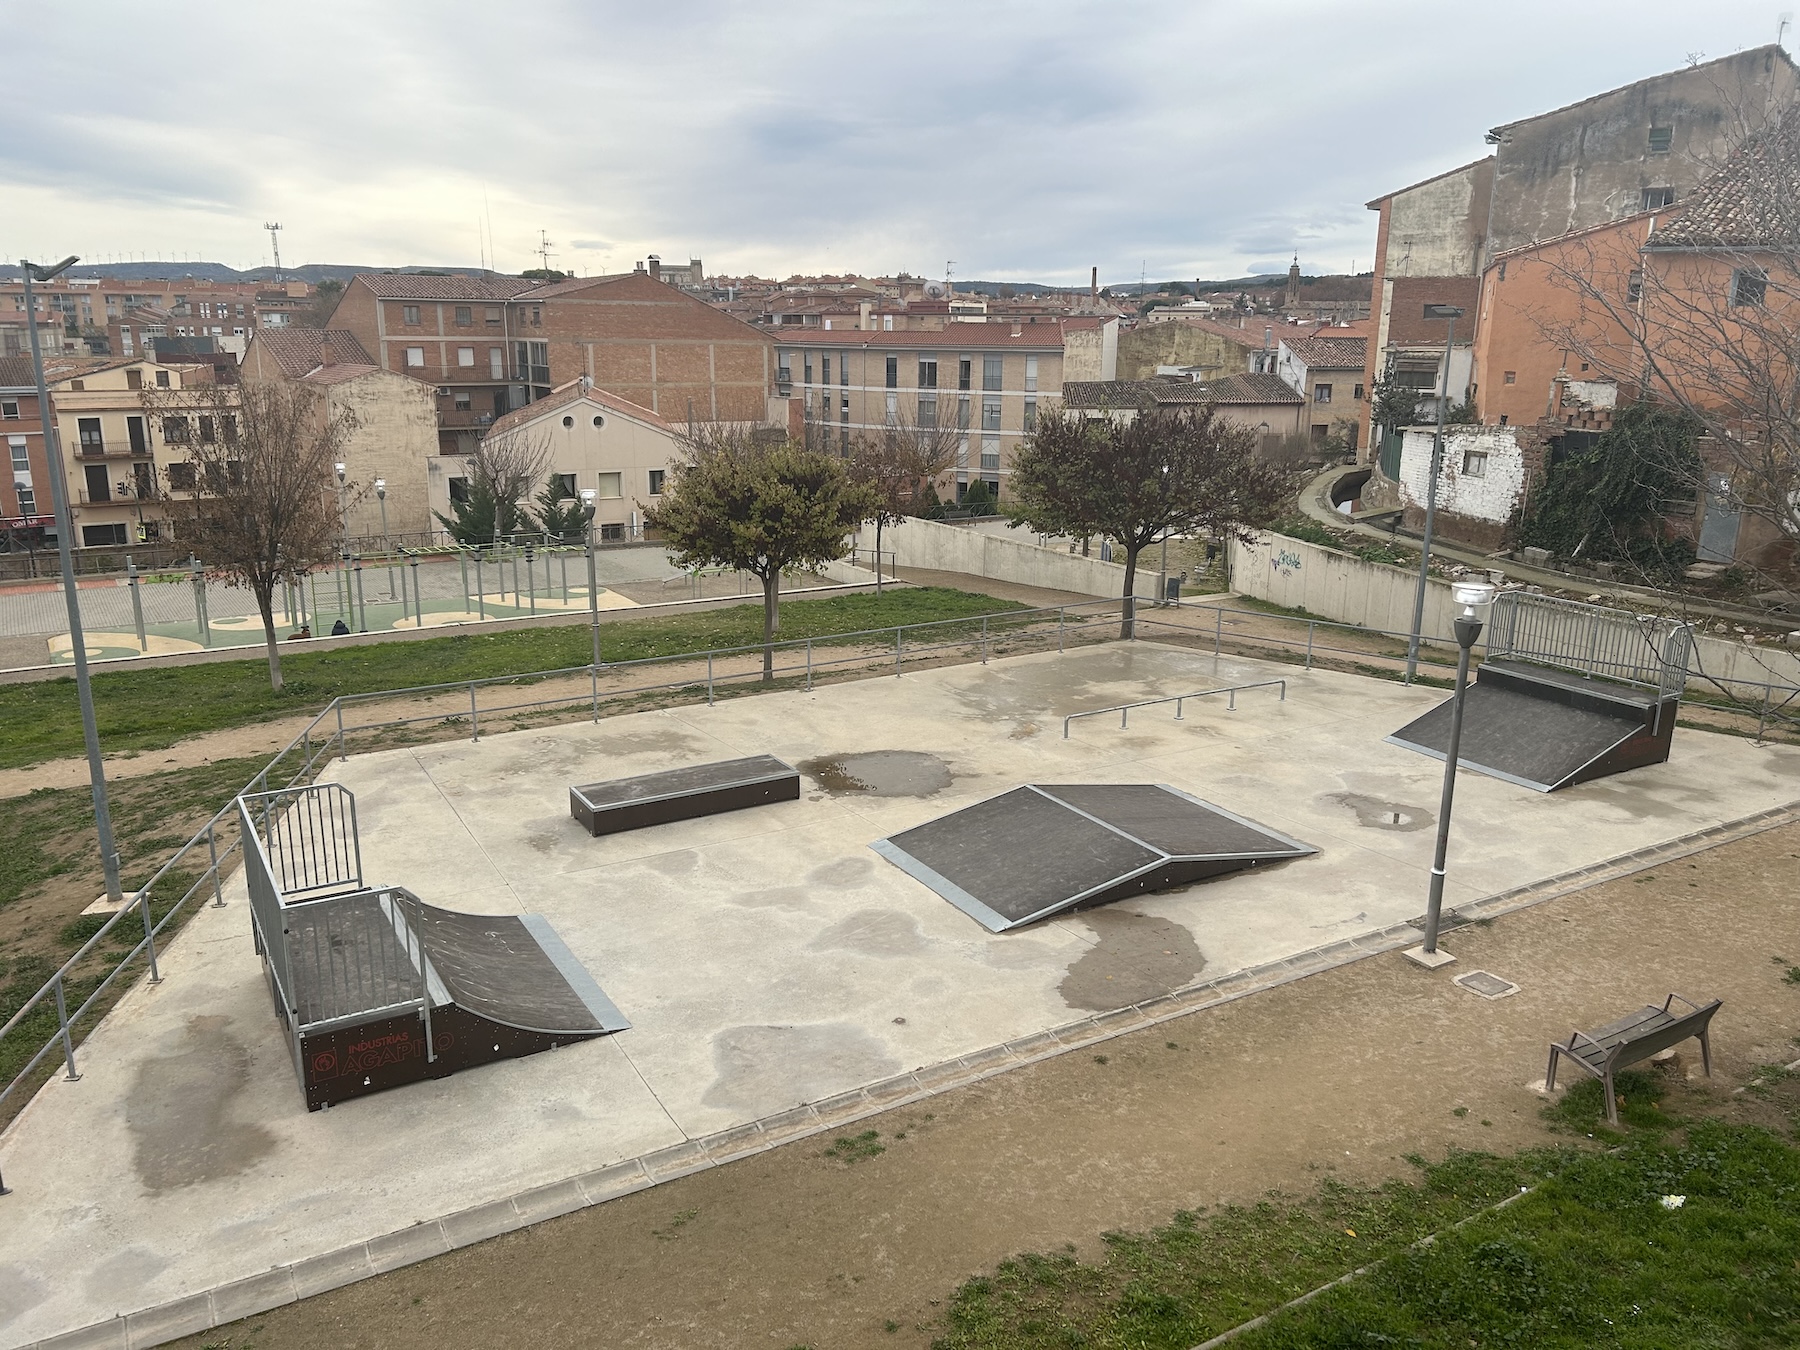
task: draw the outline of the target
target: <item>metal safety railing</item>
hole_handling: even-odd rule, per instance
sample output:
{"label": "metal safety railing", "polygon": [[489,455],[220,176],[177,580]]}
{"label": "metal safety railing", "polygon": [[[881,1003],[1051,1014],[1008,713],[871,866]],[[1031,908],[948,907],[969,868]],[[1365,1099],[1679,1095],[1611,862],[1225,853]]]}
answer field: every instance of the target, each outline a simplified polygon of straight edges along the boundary
{"label": "metal safety railing", "polygon": [[1648,687],[1665,697],[1679,697],[1686,685],[1693,646],[1693,626],[1684,621],[1523,592],[1504,592],[1494,600],[1486,627],[1487,653],[1490,658],[1507,657]]}
{"label": "metal safety railing", "polygon": [[255,830],[267,861],[273,865],[273,883],[286,901],[327,891],[360,890],[364,886],[354,794],[337,783],[328,783],[241,795],[245,822]]}
{"label": "metal safety railing", "polygon": [[1280,701],[1285,703],[1286,679],[1276,679],[1245,683],[1177,695],[1167,696],[1074,713],[1065,717],[1063,723],[1063,739],[1069,739],[1071,723],[1077,720],[1105,715],[1115,712],[1120,714],[1120,728],[1125,729],[1128,725],[1129,712],[1138,709],[1172,703],[1176,704],[1175,720],[1183,720],[1183,708],[1186,701],[1224,694],[1228,696],[1228,711],[1235,711],[1235,692],[1266,687],[1279,687]]}

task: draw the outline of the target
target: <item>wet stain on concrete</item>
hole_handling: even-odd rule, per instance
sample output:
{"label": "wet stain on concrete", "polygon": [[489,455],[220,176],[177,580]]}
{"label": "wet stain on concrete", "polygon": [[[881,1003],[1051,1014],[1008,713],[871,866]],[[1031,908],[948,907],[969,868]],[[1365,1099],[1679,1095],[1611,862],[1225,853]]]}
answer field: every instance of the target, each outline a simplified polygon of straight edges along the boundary
{"label": "wet stain on concrete", "polygon": [[145,1246],[133,1246],[122,1249],[102,1260],[84,1275],[83,1287],[88,1299],[103,1306],[126,1307],[140,1306],[156,1301],[146,1296],[153,1282],[168,1266],[168,1260]]}
{"label": "wet stain on concrete", "polygon": [[735,905],[748,908],[779,908],[810,909],[812,897],[806,887],[791,885],[744,892],[724,893],[722,898]]}
{"label": "wet stain on concrete", "polygon": [[698,854],[692,850],[675,850],[665,853],[651,856],[640,860],[639,864],[665,876],[679,877],[687,875],[695,870],[699,862]]}
{"label": "wet stain on concrete", "polygon": [[1068,1006],[1093,1011],[1107,1011],[1143,1001],[1188,985],[1204,968],[1205,960],[1188,929],[1178,923],[1118,908],[1104,908],[1081,916],[1100,940],[1071,964],[1059,990]]}
{"label": "wet stain on concrete", "polygon": [[1359,826],[1395,832],[1411,832],[1430,828],[1435,822],[1435,815],[1425,809],[1407,804],[1354,793],[1326,794],[1322,800],[1335,803],[1354,812]]}
{"label": "wet stain on concrete", "polygon": [[880,797],[928,797],[950,786],[953,777],[949,768],[939,756],[917,751],[876,751],[822,756],[801,763],[797,766],[831,796],[858,795]]}
{"label": "wet stain on concrete", "polygon": [[0,1324],[10,1324],[30,1309],[43,1302],[48,1295],[50,1287],[47,1282],[18,1263],[0,1263]]}
{"label": "wet stain on concrete", "polygon": [[845,1022],[807,1025],[744,1025],[723,1029],[712,1036],[715,1079],[703,1096],[704,1105],[764,1115],[896,1074],[903,1067],[882,1044],[861,1028]]}
{"label": "wet stain on concrete", "polygon": [[873,860],[862,857],[847,857],[812,869],[808,875],[808,881],[815,885],[846,887],[856,885],[867,879],[873,869]]}
{"label": "wet stain on concrete", "polygon": [[1008,733],[1010,739],[1019,740],[1029,739],[1040,734],[1041,729],[1037,722],[1031,721],[1025,721],[1018,724]]}
{"label": "wet stain on concrete", "polygon": [[908,956],[924,950],[927,945],[914,919],[901,911],[877,908],[857,911],[827,928],[808,945],[811,950],[839,950],[879,957]]}
{"label": "wet stain on concrete", "polygon": [[274,1151],[277,1139],[267,1129],[232,1118],[232,1106],[249,1079],[250,1055],[246,1047],[227,1031],[227,1019],[215,1015],[189,1018],[180,1051],[140,1062],[125,1117],[134,1148],[134,1166],[138,1179],[152,1194],[240,1174]]}
{"label": "wet stain on concrete", "polygon": [[1652,794],[1643,788],[1629,783],[1600,780],[1575,785],[1558,791],[1555,796],[1564,800],[1595,802],[1619,811],[1634,820],[1687,818],[1694,814],[1696,808],[1704,809],[1708,799],[1702,794],[1678,790],[1671,799]]}

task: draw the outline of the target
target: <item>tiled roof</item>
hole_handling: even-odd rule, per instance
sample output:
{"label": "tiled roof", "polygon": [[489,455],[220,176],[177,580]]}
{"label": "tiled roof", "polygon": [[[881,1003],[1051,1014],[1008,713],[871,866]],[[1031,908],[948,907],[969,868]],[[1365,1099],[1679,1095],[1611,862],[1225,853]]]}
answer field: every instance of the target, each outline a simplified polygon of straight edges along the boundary
{"label": "tiled roof", "polygon": [[1348,337],[1288,336],[1282,340],[1293,354],[1310,369],[1360,369],[1364,367],[1366,352],[1366,339],[1361,337]]}
{"label": "tiled roof", "polygon": [[374,373],[382,373],[382,368],[376,365],[358,362],[349,362],[317,367],[300,377],[304,382],[323,385],[333,385]]}
{"label": "tiled roof", "polygon": [[1719,171],[1701,183],[1687,198],[1678,216],[1652,234],[1646,247],[1745,247],[1800,244],[1800,223],[1793,204],[1800,198],[1800,104],[1796,104],[1778,123],[1744,143],[1729,156]]}
{"label": "tiled roof", "polygon": [[[277,365],[285,376],[296,378],[303,376],[323,365],[322,350],[328,330],[303,327],[278,327],[258,329],[253,340]],[[344,330],[329,330],[332,363],[375,365],[374,361],[354,333]]]}
{"label": "tiled roof", "polygon": [[459,275],[406,274],[397,273],[358,273],[351,284],[361,283],[377,297],[391,299],[501,301],[512,297],[525,284],[514,278],[485,279]]}
{"label": "tiled roof", "polygon": [[584,376],[557,387],[545,397],[508,412],[494,421],[486,433],[490,436],[510,431],[583,400],[593,403],[619,414],[673,434],[676,429],[654,411],[588,384]]}
{"label": "tiled roof", "polygon": [[525,281],[515,283],[512,298],[522,300],[559,296],[581,291],[595,285],[613,282],[629,277],[633,273],[619,273],[592,277],[566,278],[560,281],[536,283]]}
{"label": "tiled roof", "polygon": [[1224,377],[1205,384],[1209,402],[1216,404],[1299,404],[1304,402],[1303,397],[1275,375],[1261,372],[1252,372]]}
{"label": "tiled roof", "polygon": [[29,357],[0,357],[0,388],[15,389],[33,388],[35,384],[35,377],[32,363]]}
{"label": "tiled roof", "polygon": [[1071,408],[1111,409],[1144,408],[1155,406],[1197,405],[1209,402],[1206,387],[1187,380],[1162,380],[1065,381],[1063,392],[1065,406]]}

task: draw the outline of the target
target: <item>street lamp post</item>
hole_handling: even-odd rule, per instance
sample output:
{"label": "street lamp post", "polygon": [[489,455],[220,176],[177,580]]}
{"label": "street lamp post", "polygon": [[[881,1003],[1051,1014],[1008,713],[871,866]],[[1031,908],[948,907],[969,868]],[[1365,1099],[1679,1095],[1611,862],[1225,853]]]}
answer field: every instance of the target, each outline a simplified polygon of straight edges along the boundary
{"label": "street lamp post", "polygon": [[395,585],[395,577],[392,559],[392,549],[388,526],[388,518],[385,505],[386,485],[384,478],[377,478],[373,483],[380,507],[383,545],[383,553],[388,559],[389,600],[394,599]]}
{"label": "street lamp post", "polygon": [[345,490],[347,482],[347,464],[338,461],[334,466],[337,483],[337,499],[340,515],[340,569],[342,580],[343,601],[340,607],[340,613],[349,614],[351,599],[349,565],[350,551],[348,547],[347,508],[345,502]]}
{"label": "street lamp post", "polygon": [[1420,567],[1405,672],[1405,683],[1410,684],[1415,677],[1422,630],[1423,612],[1428,581],[1430,555],[1433,538],[1438,482],[1442,467],[1450,367],[1456,318],[1462,317],[1464,311],[1460,307],[1438,304],[1425,304],[1422,315],[1427,319],[1446,319],[1448,324],[1436,426],[1430,465]]}
{"label": "street lamp post", "polygon": [[1432,968],[1452,962],[1455,958],[1438,950],[1437,943],[1443,895],[1448,840],[1466,699],[1467,680],[1472,647],[1482,633],[1483,621],[1477,610],[1491,604],[1498,588],[1487,582],[1460,582],[1452,585],[1453,599],[1464,608],[1453,622],[1459,649],[1450,732],[1446,750],[1434,860],[1431,873],[1423,943],[1406,954],[1417,963]]}
{"label": "street lamp post", "polygon": [[32,292],[33,281],[49,281],[79,260],[74,255],[53,266],[40,268],[22,259],[23,296],[38,403],[57,529],[59,565],[70,629],[71,644],[103,873],[108,901],[123,904],[119,860],[111,822],[107,790],[90,683],[85,636],[81,618],[72,557],[73,528],[59,440],[47,388]]}
{"label": "street lamp post", "polygon": [[595,545],[595,519],[597,504],[597,490],[589,488],[581,490],[580,495],[583,505],[584,522],[586,537],[592,646],[592,664],[596,673],[601,663],[601,651],[598,615]]}

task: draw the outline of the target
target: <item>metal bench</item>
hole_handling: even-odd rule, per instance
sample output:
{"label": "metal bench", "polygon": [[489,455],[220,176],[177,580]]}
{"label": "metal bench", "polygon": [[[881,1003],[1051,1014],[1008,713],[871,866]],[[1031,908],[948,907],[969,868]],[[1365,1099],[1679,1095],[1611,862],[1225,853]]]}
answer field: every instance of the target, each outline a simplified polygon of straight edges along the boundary
{"label": "metal bench", "polygon": [[[1722,1001],[1717,999],[1700,1006],[1680,995],[1671,993],[1660,1008],[1652,1005],[1591,1032],[1574,1030],[1567,1045],[1552,1042],[1545,1083],[1547,1091],[1555,1088],[1559,1057],[1565,1057],[1582,1071],[1603,1081],[1607,1120],[1613,1127],[1619,1125],[1613,1076],[1617,1070],[1642,1061],[1691,1037],[1700,1040],[1704,1072],[1710,1077],[1709,1023]],[[1691,1011],[1678,1014],[1671,1010],[1677,1001]]]}

